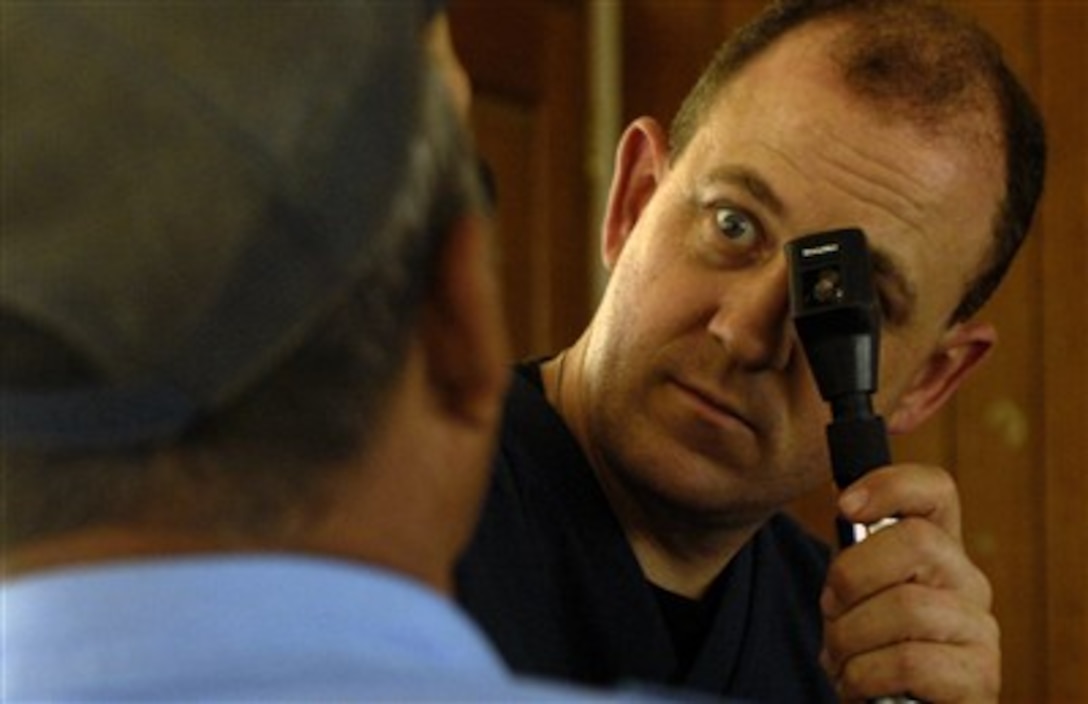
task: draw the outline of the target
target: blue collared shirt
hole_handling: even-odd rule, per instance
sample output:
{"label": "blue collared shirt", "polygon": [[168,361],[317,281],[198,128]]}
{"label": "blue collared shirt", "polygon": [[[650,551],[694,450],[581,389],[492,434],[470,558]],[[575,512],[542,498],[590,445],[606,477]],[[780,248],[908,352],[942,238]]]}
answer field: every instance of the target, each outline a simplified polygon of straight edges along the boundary
{"label": "blue collared shirt", "polygon": [[593,696],[586,691],[514,679],[474,624],[451,601],[422,585],[386,571],[345,562],[284,556],[254,555],[133,562],[50,572],[9,580],[0,589],[2,626],[0,695],[4,701],[79,700],[398,700],[584,700]]}

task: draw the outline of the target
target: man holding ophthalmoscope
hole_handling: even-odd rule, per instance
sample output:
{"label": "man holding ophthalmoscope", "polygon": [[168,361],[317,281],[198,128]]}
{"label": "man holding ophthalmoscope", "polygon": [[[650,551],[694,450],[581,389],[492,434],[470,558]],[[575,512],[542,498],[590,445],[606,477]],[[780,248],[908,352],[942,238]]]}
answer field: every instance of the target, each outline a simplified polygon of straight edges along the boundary
{"label": "man holding ophthalmoscope", "polygon": [[931,702],[997,701],[1000,688],[999,628],[991,612],[990,583],[963,551],[957,490],[945,468],[905,463],[878,468],[841,495],[838,507],[848,520],[866,524],[897,515],[899,522],[829,560],[826,551],[780,512],[787,503],[831,479],[823,429],[829,417],[790,322],[784,244],[814,232],[857,227],[868,235],[884,318],[877,408],[892,433],[908,433],[937,411],[994,345],[996,332],[973,316],[996,287],[1030,225],[1044,176],[1045,148],[1040,118],[990,37],[943,6],[905,0],[798,0],[776,3],[724,45],[667,130],[650,118],[636,120],[620,139],[601,245],[612,278],[592,324],[575,344],[545,362],[521,366],[510,395],[495,483],[476,539],[459,567],[460,594],[515,668],[601,683],[635,676],[762,701],[798,702],[869,699],[903,693]]}

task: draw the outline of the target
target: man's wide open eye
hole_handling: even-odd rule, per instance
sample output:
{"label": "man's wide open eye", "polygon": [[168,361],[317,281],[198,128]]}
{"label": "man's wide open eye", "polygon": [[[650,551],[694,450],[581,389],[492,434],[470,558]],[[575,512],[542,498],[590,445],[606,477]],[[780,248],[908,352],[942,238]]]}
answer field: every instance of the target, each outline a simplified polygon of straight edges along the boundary
{"label": "man's wide open eye", "polygon": [[742,211],[728,206],[717,206],[714,212],[715,222],[718,229],[728,240],[737,244],[745,245],[754,243],[758,233],[756,225],[752,218]]}

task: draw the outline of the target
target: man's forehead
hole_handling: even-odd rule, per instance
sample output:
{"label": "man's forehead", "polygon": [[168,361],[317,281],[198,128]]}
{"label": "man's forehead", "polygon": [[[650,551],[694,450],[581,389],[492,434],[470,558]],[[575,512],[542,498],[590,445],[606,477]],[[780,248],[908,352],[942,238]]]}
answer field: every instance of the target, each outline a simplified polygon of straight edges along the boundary
{"label": "man's forehead", "polygon": [[[719,192],[740,200],[733,205],[752,208],[780,243],[812,232],[854,226],[870,232],[879,276],[907,308],[943,289],[942,304],[953,307],[979,269],[991,243],[992,218],[978,213],[996,212],[1001,193],[1000,171],[980,164],[979,156],[959,143],[933,144],[907,129],[899,144],[881,138],[905,132],[901,129],[875,129],[867,139],[858,141],[854,122],[842,126],[839,134],[829,127],[821,128],[815,106],[811,119],[801,119],[795,114],[784,121],[751,109],[754,104],[727,100],[733,104],[718,106],[676,165],[682,179],[691,179],[696,191]],[[938,279],[946,284],[935,289]]]}
{"label": "man's forehead", "polygon": [[[856,152],[886,173],[868,175],[871,181],[887,175],[893,181],[885,187],[901,194],[903,212],[949,210],[950,217],[967,215],[970,222],[978,222],[979,216],[948,202],[947,194],[967,190],[976,192],[995,215],[1005,192],[1004,156],[995,112],[982,105],[945,115],[942,124],[919,124],[913,116],[900,114],[850,90],[829,55],[826,42],[842,32],[842,22],[822,20],[788,33],[728,82],[710,104],[691,141],[701,143],[689,151],[718,159],[712,148],[718,143],[734,157],[739,150],[775,152],[785,162],[818,156],[832,163],[849,165]],[[753,170],[774,190],[778,187],[776,173]],[[928,151],[935,158],[911,159],[911,154]],[[783,195],[780,199],[787,209],[792,204]],[[726,165],[714,163],[709,168],[717,169]],[[809,164],[801,162],[794,165],[805,169]]]}

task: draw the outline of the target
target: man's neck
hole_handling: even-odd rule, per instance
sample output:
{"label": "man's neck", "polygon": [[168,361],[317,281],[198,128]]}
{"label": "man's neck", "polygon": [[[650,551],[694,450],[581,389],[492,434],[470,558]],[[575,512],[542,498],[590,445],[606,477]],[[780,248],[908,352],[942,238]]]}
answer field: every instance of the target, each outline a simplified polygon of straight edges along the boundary
{"label": "man's neck", "polygon": [[601,466],[603,459],[594,456],[588,445],[583,405],[585,400],[579,395],[582,362],[586,341],[584,337],[573,346],[542,365],[541,374],[546,398],[564,421],[583,449],[640,565],[647,580],[659,587],[682,596],[699,599],[759,528],[761,521],[748,521],[738,525],[694,519],[689,513],[663,504],[650,495],[636,496],[634,490],[613,479],[613,475]]}
{"label": "man's neck", "polygon": [[110,525],[87,528],[58,536],[39,539],[9,550],[5,553],[2,568],[2,576],[7,579],[47,570],[138,559],[144,560],[162,557],[221,552],[228,548],[209,539],[180,533],[119,525]]}
{"label": "man's neck", "polygon": [[681,518],[648,511],[643,503],[636,504],[627,496],[605,486],[605,492],[624,530],[632,550],[647,580],[653,584],[672,593],[698,600],[742,549],[758,529],[758,525],[734,526],[693,525]]}

